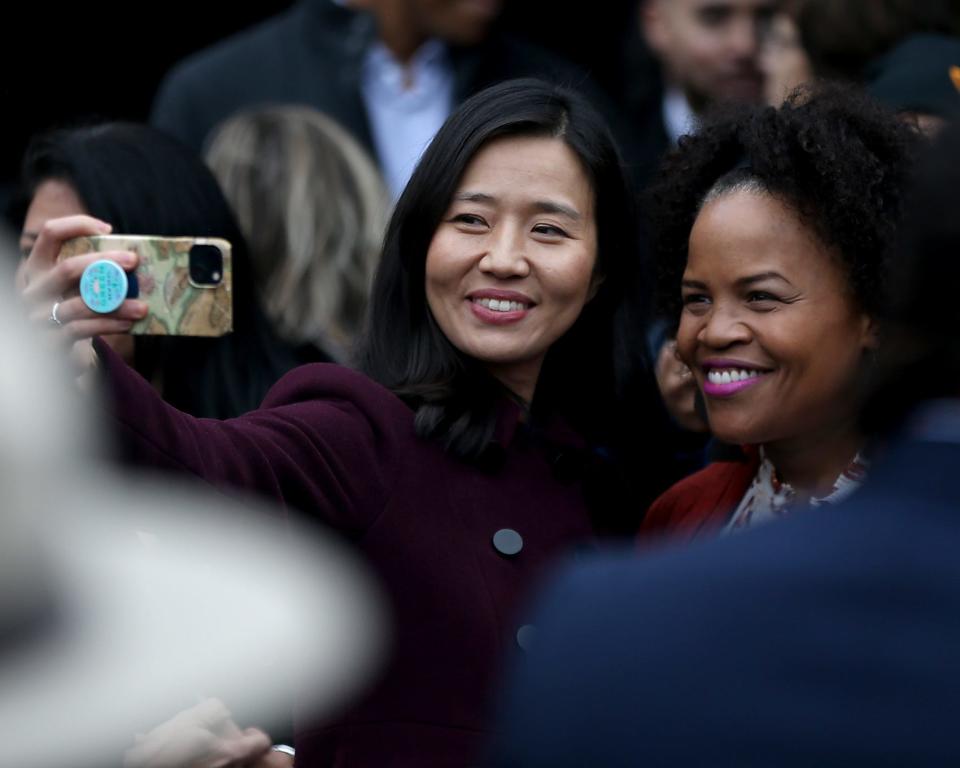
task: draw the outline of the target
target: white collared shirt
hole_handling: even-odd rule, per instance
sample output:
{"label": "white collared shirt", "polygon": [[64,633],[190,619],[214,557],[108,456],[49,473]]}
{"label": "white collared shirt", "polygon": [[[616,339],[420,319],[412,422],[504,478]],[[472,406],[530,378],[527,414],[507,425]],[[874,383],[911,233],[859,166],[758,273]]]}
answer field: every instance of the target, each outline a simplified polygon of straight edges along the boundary
{"label": "white collared shirt", "polygon": [[667,135],[672,145],[676,145],[681,136],[694,133],[698,126],[698,120],[685,95],[680,89],[671,87],[665,93],[662,105],[662,114]]}
{"label": "white collared shirt", "polygon": [[374,42],[368,52],[364,64],[361,90],[370,121],[373,140],[385,179],[394,198],[399,197],[421,155],[452,110],[454,94],[454,79],[447,50],[444,44],[437,40],[430,40],[419,48],[407,65],[401,64],[381,42]]}

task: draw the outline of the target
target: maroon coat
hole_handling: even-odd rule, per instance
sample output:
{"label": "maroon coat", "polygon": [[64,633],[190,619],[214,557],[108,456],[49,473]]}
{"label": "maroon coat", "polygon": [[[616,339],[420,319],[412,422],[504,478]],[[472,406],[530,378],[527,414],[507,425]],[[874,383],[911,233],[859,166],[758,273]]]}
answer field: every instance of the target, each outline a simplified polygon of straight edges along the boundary
{"label": "maroon coat", "polygon": [[[392,393],[361,374],[333,365],[308,365],[290,372],[273,388],[258,411],[224,422],[192,418],[167,406],[144,381],[99,341],[96,347],[108,376],[123,442],[136,462],[190,472],[218,486],[243,487],[315,515],[352,538],[378,573],[391,600],[395,619],[393,653],[385,674],[371,692],[339,722],[314,726],[297,724],[297,768],[317,766],[464,766],[474,763],[486,739],[487,714],[501,665],[509,654],[520,652],[518,638],[529,638],[520,611],[524,596],[547,563],[593,535],[579,483],[556,478],[557,446],[583,447],[576,435],[558,425],[548,430],[550,451],[519,421],[519,408],[505,402],[496,435],[503,452],[502,467],[488,472],[446,455],[438,444],[415,437],[412,410]],[[522,550],[512,555],[498,551],[493,535],[506,528],[521,534]]]}

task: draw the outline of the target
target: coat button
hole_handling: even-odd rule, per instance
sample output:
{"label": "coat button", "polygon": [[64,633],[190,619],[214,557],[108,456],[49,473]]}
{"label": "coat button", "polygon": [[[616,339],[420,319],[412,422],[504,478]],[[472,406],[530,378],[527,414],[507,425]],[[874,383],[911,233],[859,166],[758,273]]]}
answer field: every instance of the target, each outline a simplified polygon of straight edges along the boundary
{"label": "coat button", "polygon": [[530,650],[535,639],[536,628],[531,623],[520,627],[516,634],[516,641],[518,646],[525,652]]}
{"label": "coat button", "polygon": [[512,529],[505,528],[497,531],[493,537],[493,546],[499,553],[507,557],[511,557],[519,553],[523,547],[523,540],[519,533]]}

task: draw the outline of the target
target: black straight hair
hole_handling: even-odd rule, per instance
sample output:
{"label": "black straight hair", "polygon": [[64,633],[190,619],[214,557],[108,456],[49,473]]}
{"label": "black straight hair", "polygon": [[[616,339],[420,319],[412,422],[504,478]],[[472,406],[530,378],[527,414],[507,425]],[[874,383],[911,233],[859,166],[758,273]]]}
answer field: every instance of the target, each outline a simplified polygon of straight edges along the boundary
{"label": "black straight hair", "polygon": [[468,165],[483,147],[502,137],[545,137],[560,140],[578,157],[593,187],[597,237],[596,275],[603,281],[571,329],[548,352],[530,411],[534,419],[547,410],[560,414],[591,441],[607,440],[616,384],[615,348],[629,346],[617,334],[627,326],[616,322],[624,297],[638,281],[639,256],[633,198],[615,142],[603,120],[582,96],[571,90],[529,78],[501,83],[472,96],[451,115],[425,152],[397,204],[386,234],[382,259],[374,283],[366,332],[359,351],[359,366],[367,375],[398,394],[414,409],[416,433],[423,438],[439,440],[451,454],[469,460],[480,458],[493,438],[498,404],[505,391],[478,361],[459,351],[441,332],[428,307],[425,292],[425,260],[430,242]]}
{"label": "black straight hair", "polygon": [[229,206],[214,176],[194,152],[173,138],[145,125],[112,122],[53,130],[33,138],[25,154],[21,172],[22,198],[28,202],[43,182],[56,179],[71,185],[90,215],[112,224],[114,233],[168,236],[218,236],[232,243],[234,333],[219,339],[139,337],[135,340],[135,366],[145,377],[160,380],[164,399],[192,415],[225,418],[256,408],[274,381],[296,363],[294,358],[274,336],[257,302],[246,244]]}

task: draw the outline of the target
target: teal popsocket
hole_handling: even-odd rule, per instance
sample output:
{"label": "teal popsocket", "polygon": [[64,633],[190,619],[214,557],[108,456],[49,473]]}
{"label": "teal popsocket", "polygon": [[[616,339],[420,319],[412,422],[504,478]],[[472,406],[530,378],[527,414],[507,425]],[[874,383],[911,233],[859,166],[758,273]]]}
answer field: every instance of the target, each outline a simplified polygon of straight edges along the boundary
{"label": "teal popsocket", "polygon": [[109,260],[99,260],[87,266],[82,274],[80,282],[80,294],[83,301],[92,311],[99,313],[109,313],[120,307],[128,293],[128,281],[126,273],[117,263]]}

